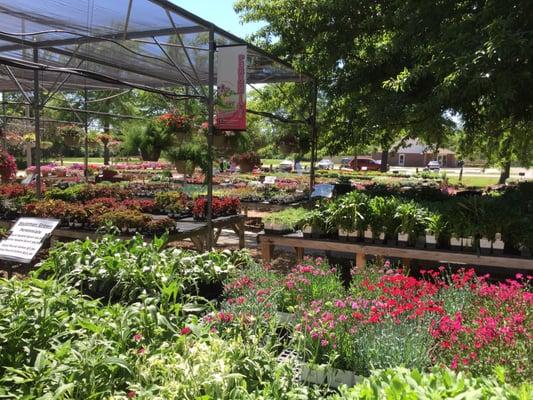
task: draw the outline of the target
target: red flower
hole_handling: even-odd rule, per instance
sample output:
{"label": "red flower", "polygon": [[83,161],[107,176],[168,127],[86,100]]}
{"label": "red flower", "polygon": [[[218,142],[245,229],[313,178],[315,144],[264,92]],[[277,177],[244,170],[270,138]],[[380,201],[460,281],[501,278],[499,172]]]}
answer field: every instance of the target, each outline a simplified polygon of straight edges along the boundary
{"label": "red flower", "polygon": [[180,330],[180,334],[183,335],[188,335],[193,332],[192,331],[190,327],[186,326],[184,327]]}

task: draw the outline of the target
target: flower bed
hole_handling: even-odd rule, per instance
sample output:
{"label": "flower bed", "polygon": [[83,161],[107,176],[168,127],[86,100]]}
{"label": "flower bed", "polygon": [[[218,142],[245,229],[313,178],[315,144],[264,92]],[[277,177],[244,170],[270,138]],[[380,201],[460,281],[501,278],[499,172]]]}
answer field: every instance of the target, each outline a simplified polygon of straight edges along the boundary
{"label": "flower bed", "polygon": [[227,301],[223,309],[227,318],[212,321],[221,332],[227,325],[243,324],[242,328],[274,319],[277,311],[294,311],[291,346],[299,351],[301,357],[313,364],[326,364],[367,376],[370,369],[388,368],[400,365],[427,370],[433,366],[446,366],[454,370],[468,371],[476,375],[490,374],[495,365],[503,365],[514,382],[527,379],[533,372],[530,361],[533,314],[531,306],[533,302],[528,283],[533,277],[512,279],[496,284],[488,283],[486,277],[476,278],[472,270],[462,271],[449,275],[442,271],[425,272],[422,279],[407,276],[386,266],[385,274],[369,270],[355,276],[349,289],[344,289],[335,271],[324,262],[307,259],[303,264],[298,265],[286,276],[267,269],[257,269],[247,272],[226,286]]}
{"label": "flower bed", "polygon": [[[0,280],[0,394],[9,398],[110,398],[115,399],[148,398],[322,400],[439,397],[529,399],[532,392],[530,360],[531,318],[531,297],[523,278],[490,285],[483,279],[478,281],[468,272],[444,279],[439,272],[424,272],[425,279],[415,279],[387,269],[383,273],[369,270],[364,275],[354,275],[352,286],[345,290],[336,271],[321,259],[309,259],[286,274],[255,264],[246,253],[217,252],[200,254],[176,249],[162,249],[164,239],[144,244],[140,237],[127,241],[106,237],[101,240],[58,244],[31,278]],[[325,387],[307,386],[298,381],[298,363],[292,358],[281,358],[286,348],[295,348],[307,362],[320,357],[333,365],[340,365],[350,357],[366,354],[368,377],[351,388],[341,387],[335,392]],[[479,364],[453,363],[452,350],[462,358],[472,350],[460,347],[465,343],[474,343],[479,324],[484,326],[482,347],[477,350]],[[197,297],[203,284],[221,283],[225,280],[227,299],[221,306]],[[429,367],[417,366],[410,370],[393,364],[401,358],[429,349],[432,356]],[[409,346],[412,324],[428,329],[430,340],[419,349]],[[511,339],[507,329],[483,317],[500,313],[509,320],[513,313],[524,313],[524,320],[514,319]],[[292,312],[291,323],[301,326],[280,325],[277,310]],[[313,312],[318,307],[322,308],[310,322],[311,330],[302,329],[306,312]],[[450,333],[457,333],[458,341],[441,351],[443,342],[452,340]],[[389,328],[385,321],[396,317],[400,323]],[[368,372],[379,365],[393,365],[389,369]],[[328,337],[313,338],[313,333],[323,331]],[[360,337],[373,329],[376,337]],[[415,331],[414,336],[427,335],[427,331]],[[460,326],[454,317],[462,312]],[[453,320],[451,332],[446,316]],[[449,363],[454,371],[440,366]],[[485,307],[488,313],[475,313]],[[471,332],[462,329],[475,326]]]}

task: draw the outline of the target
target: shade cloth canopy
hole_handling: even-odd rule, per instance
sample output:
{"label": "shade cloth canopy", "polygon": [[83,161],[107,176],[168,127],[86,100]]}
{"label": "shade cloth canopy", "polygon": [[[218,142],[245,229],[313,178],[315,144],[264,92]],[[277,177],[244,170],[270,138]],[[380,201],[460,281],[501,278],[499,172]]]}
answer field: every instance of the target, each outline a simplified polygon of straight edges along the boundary
{"label": "shade cloth canopy", "polygon": [[63,89],[105,89],[131,87],[164,92],[176,86],[190,86],[199,96],[208,81],[208,32],[213,29],[216,46],[248,45],[248,83],[270,83],[306,80],[306,76],[295,71],[290,65],[233,35],[165,0],[0,0],[0,91],[20,90],[12,75],[18,80],[23,89],[31,91],[33,86],[33,70],[40,70],[40,83],[43,88],[53,90],[61,81]]}

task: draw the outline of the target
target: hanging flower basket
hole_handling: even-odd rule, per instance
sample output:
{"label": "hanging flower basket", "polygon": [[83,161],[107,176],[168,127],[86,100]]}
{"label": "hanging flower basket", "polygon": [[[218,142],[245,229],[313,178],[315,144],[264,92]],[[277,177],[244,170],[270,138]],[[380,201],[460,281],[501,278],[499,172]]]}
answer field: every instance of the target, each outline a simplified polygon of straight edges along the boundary
{"label": "hanging flower basket", "polygon": [[79,146],[80,142],[80,138],[79,137],[71,136],[65,136],[64,139],[64,144],[69,147],[75,147]]}
{"label": "hanging flower basket", "polygon": [[251,151],[246,153],[238,154],[234,154],[231,158],[231,162],[239,165],[241,173],[247,173],[252,171],[254,167],[261,165],[261,160],[257,153]]}
{"label": "hanging flower basket", "polygon": [[237,165],[239,165],[241,174],[242,173],[248,173],[253,171],[254,165],[251,163],[247,161],[242,161]]}
{"label": "hanging flower basket", "polygon": [[79,146],[80,142],[80,138],[83,132],[78,126],[71,124],[69,125],[64,125],[58,128],[58,132],[61,136],[65,145],[71,147],[75,147]]}
{"label": "hanging flower basket", "polygon": [[175,167],[178,173],[180,174],[189,175],[193,173],[194,171],[194,167],[190,162],[183,160],[179,160],[174,162]]}
{"label": "hanging flower basket", "polygon": [[[158,117],[157,116],[157,120],[164,125],[166,129],[176,134],[177,135],[182,134],[187,135],[191,130],[191,120],[188,116],[180,115],[177,111],[173,111],[164,114]],[[178,141],[180,138],[178,135]]]}

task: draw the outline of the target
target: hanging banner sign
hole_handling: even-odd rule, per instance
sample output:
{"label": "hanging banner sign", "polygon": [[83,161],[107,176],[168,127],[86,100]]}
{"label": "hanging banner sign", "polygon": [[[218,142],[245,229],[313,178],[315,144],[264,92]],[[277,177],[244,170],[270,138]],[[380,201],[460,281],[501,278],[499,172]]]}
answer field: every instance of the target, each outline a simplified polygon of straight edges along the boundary
{"label": "hanging banner sign", "polygon": [[216,119],[215,125],[218,130],[246,130],[246,98],[247,66],[247,50],[246,46],[230,46],[228,47],[219,47],[218,52],[217,88]]}
{"label": "hanging banner sign", "polygon": [[10,235],[5,239],[0,242],[0,259],[24,263],[30,263],[43,245],[45,239],[49,237],[60,221],[55,219],[27,218],[19,218],[10,231]]}

